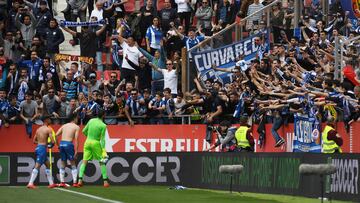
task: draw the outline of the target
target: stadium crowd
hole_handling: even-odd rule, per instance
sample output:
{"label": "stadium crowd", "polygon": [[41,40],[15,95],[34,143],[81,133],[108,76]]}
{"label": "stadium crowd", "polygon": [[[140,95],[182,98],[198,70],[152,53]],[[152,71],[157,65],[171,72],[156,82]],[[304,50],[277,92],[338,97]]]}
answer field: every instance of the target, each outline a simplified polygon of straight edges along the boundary
{"label": "stadium crowd", "polygon": [[[343,10],[339,0],[332,0],[328,14],[322,12],[320,0],[310,0],[302,1],[304,7],[299,24],[301,30],[294,29],[294,0],[284,0],[272,7],[270,18],[271,39],[269,44],[265,37],[256,38],[255,43],[258,51],[255,59],[247,64],[239,55],[235,68],[225,69],[214,66],[214,70],[232,73],[232,83],[224,84],[218,80],[194,78],[195,89],[188,92],[181,92],[181,49],[193,47],[235,22],[237,16],[242,18],[259,10],[273,1],[245,0],[228,1],[192,0],[164,0],[160,9],[156,0],[147,0],[140,9],[132,13],[126,11],[124,5],[128,0],[115,1],[71,0],[67,1],[68,7],[59,14],[64,16],[65,21],[60,22],[54,18],[51,3],[45,0],[26,1],[21,0],[7,1],[2,0],[0,4],[0,74],[0,117],[3,125],[8,126],[15,123],[25,123],[30,137],[32,123],[40,123],[40,115],[53,115],[54,123],[65,123],[68,116],[75,112],[79,115],[82,123],[86,123],[102,107],[105,111],[107,124],[158,124],[181,123],[180,115],[191,115],[191,123],[199,123],[214,124],[226,119],[236,123],[241,115],[249,115],[254,123],[259,124],[260,141],[265,135],[264,123],[273,122],[272,133],[278,144],[282,139],[276,132],[283,125],[293,121],[294,114],[307,115],[315,118],[321,123],[328,115],[342,117],[347,127],[359,118],[360,78],[358,49],[359,45],[358,41],[347,42],[344,57],[346,65],[342,70],[343,81],[335,76],[335,39],[343,42],[358,36],[358,21],[348,18],[349,12]],[[65,43],[64,31],[74,36],[70,43],[80,48],[80,56],[95,59],[93,64],[56,60],[60,44]],[[266,29],[266,16],[264,12],[260,12],[248,19],[243,30],[251,35]],[[76,22],[79,18],[80,22],[71,27],[71,22]],[[110,74],[106,78],[105,69]],[[323,20],[326,15],[328,23]]]}

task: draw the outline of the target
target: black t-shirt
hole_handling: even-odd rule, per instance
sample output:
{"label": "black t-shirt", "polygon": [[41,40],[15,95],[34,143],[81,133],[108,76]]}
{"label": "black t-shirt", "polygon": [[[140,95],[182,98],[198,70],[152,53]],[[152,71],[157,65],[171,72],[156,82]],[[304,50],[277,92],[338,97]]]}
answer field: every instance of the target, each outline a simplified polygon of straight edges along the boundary
{"label": "black t-shirt", "polygon": [[96,33],[92,31],[89,29],[88,31],[82,32],[81,33],[77,32],[76,35],[80,40],[80,55],[83,56],[90,57],[94,57],[95,59],[97,47],[97,42],[96,37],[97,39]]}

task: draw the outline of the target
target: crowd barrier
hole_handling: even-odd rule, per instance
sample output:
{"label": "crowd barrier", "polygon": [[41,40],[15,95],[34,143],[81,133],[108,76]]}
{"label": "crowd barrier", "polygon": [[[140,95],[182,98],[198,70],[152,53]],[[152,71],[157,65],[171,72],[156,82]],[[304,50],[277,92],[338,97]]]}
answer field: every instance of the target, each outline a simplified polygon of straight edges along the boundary
{"label": "crowd barrier", "polygon": [[[133,126],[125,125],[108,125],[106,133],[106,150],[109,152],[193,152],[202,151],[211,146],[205,140],[206,125],[200,124],[193,124],[189,125],[137,125]],[[12,125],[8,128],[4,127],[0,128],[0,152],[34,152],[35,144],[28,137],[25,132],[25,125]],[[275,142],[271,134],[271,124],[266,124],[266,134],[265,143],[260,149],[259,145],[255,145],[255,152],[293,152],[292,146],[294,135],[294,124],[288,124],[279,129],[278,133],[285,138],[286,142],[281,148],[274,148]],[[360,138],[357,132],[360,132],[360,122],[355,122],[351,125],[349,133],[346,133],[344,126],[342,122],[338,122],[336,128],[343,139],[343,144],[342,149],[344,153],[360,153]],[[79,148],[81,152],[86,137],[81,132],[79,138],[80,146]],[[252,129],[256,142],[258,138],[257,127],[255,124]],[[33,135],[39,126],[33,124]],[[55,132],[60,126],[58,125],[52,125]],[[214,133],[213,138],[214,143],[217,137]],[[219,149],[214,150],[218,151]]]}
{"label": "crowd barrier", "polygon": [[[231,180],[233,185],[233,191],[295,195],[316,198],[320,196],[320,177],[314,176],[304,176],[299,174],[299,165],[303,163],[313,164],[324,163],[331,163],[337,166],[337,173],[324,177],[325,185],[325,197],[331,199],[348,200],[360,202],[359,187],[359,168],[360,154],[339,154],[329,155],[309,153],[182,153],[109,153],[110,157],[107,163],[108,178],[112,185],[182,185],[187,187],[228,190]],[[0,174],[0,185],[21,185],[25,187],[30,178],[32,169],[35,163],[34,153],[0,153],[0,166],[2,170]],[[96,161],[88,164],[84,179],[85,185],[102,184],[100,166]],[[234,175],[232,181],[229,175],[219,173],[219,166],[226,164],[240,164],[245,167],[240,175]],[[53,174],[55,182],[59,182],[58,168],[60,164],[59,153],[54,154]],[[39,178],[35,184],[47,185],[44,166],[39,170]],[[65,182],[71,182],[71,169],[66,167]],[[82,154],[79,154],[77,162],[80,168]]]}

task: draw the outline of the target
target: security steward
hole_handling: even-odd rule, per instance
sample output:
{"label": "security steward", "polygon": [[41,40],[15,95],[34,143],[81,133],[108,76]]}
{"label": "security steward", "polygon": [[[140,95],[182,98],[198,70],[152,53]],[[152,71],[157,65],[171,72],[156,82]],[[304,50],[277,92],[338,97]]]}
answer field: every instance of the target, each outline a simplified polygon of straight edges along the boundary
{"label": "security steward", "polygon": [[251,127],[249,126],[248,125],[248,116],[244,115],[240,117],[240,126],[235,133],[235,138],[237,143],[235,151],[242,152],[254,152],[254,139],[251,131]]}
{"label": "security steward", "polygon": [[236,148],[236,146],[235,133],[237,129],[236,127],[232,127],[232,125],[229,121],[225,120],[223,121],[221,121],[218,128],[213,127],[213,130],[216,131],[217,135],[218,138],[216,143],[214,144],[209,148],[204,150],[205,151],[210,151],[214,149],[219,146],[221,146],[220,150],[223,152],[233,152]]}
{"label": "security steward", "polygon": [[343,140],[338,133],[334,128],[335,124],[335,120],[333,117],[329,117],[327,120],[327,124],[324,129],[322,133],[322,153],[342,153],[342,151],[340,147],[343,145]]}

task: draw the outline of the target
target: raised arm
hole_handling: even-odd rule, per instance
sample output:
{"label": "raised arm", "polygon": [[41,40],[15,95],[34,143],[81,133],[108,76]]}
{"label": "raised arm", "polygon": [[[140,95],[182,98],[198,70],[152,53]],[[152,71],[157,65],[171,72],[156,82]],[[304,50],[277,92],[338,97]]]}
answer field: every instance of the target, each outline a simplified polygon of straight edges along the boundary
{"label": "raised arm", "polygon": [[76,37],[76,32],[66,27],[62,27],[62,29],[70,34],[74,37]]}
{"label": "raised arm", "polygon": [[154,64],[150,62],[149,63],[149,64],[154,70],[159,72],[162,73],[161,69]]}
{"label": "raised arm", "polygon": [[101,30],[100,28],[97,32],[96,30],[96,35],[99,36],[104,32],[106,28],[106,24],[104,24],[101,28]]}

